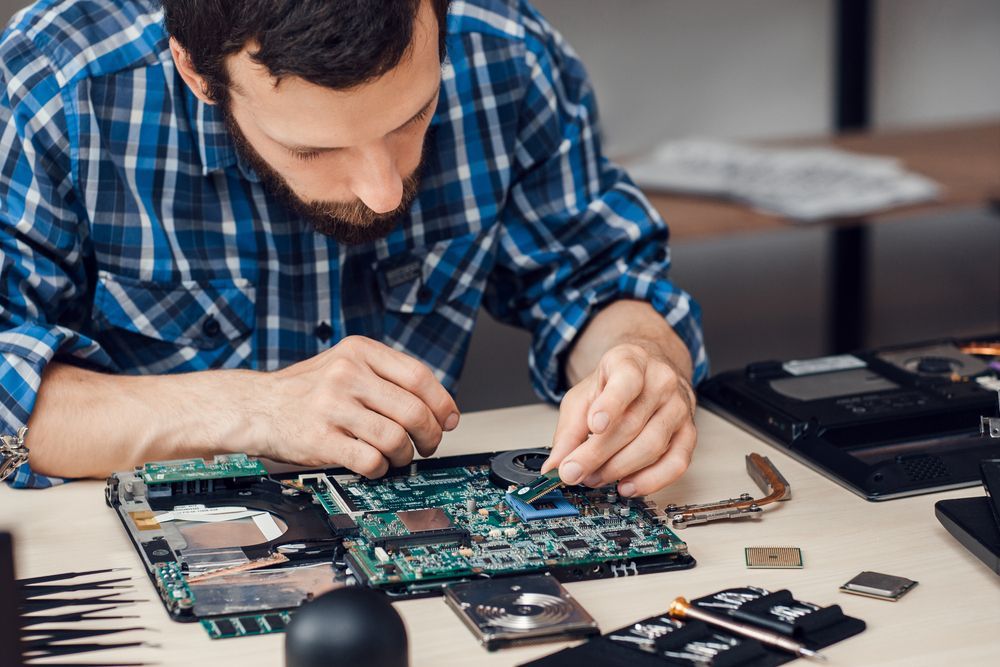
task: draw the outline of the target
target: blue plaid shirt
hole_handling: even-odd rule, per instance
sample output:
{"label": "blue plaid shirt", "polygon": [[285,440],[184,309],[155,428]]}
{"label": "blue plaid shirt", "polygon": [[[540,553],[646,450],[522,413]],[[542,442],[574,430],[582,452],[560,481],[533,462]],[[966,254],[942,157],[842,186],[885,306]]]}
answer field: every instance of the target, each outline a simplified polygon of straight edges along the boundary
{"label": "blue plaid shirt", "polygon": [[[596,309],[619,298],[645,299],[666,318],[690,349],[698,382],[707,372],[697,304],[668,280],[667,227],[623,171],[601,155],[594,95],[579,59],[527,1],[473,0],[452,2],[440,102],[431,123],[428,163],[407,220],[384,240],[352,248],[315,233],[263,190],[253,171],[239,160],[216,108],[200,102],[185,86],[171,60],[160,7],[155,0],[43,0],[15,16],[0,42],[0,402],[2,433],[15,433],[32,412],[44,368],[53,358],[115,373],[160,374],[224,368],[278,369],[317,354],[349,334],[368,336],[425,361],[448,389],[454,392],[480,305],[500,320],[527,329],[534,337],[528,366],[536,389],[547,401],[558,401],[565,389],[561,365],[575,337]],[[16,486],[46,486],[58,481],[34,474],[25,464],[11,479]]]}

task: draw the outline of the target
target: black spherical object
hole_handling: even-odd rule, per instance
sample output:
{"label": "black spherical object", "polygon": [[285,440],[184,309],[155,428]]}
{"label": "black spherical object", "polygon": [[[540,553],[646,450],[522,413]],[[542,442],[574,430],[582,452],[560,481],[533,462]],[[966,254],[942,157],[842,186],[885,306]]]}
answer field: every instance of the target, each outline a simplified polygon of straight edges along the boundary
{"label": "black spherical object", "polygon": [[295,612],[287,630],[285,644],[285,667],[407,667],[409,662],[406,633],[402,619],[384,596],[371,590],[358,587],[348,587],[331,591],[304,605]]}

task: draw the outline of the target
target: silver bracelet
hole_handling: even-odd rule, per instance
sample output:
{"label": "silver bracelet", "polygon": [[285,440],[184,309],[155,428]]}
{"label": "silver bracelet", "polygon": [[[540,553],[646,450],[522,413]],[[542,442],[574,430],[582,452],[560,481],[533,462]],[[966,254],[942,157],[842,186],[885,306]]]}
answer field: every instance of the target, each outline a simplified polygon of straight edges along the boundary
{"label": "silver bracelet", "polygon": [[21,427],[15,436],[7,435],[0,436],[0,483],[11,475],[18,467],[27,462],[29,451],[25,444],[25,439],[28,430],[27,427]]}

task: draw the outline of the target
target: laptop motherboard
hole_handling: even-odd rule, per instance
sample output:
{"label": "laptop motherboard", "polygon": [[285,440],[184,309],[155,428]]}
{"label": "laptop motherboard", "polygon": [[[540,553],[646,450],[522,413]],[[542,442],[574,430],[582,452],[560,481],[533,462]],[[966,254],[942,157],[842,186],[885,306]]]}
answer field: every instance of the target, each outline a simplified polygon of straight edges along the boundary
{"label": "laptop motherboard", "polygon": [[693,567],[695,562],[663,516],[644,498],[621,498],[613,486],[597,489],[570,487],[552,489],[529,504],[513,496],[514,489],[537,482],[547,449],[524,450],[421,460],[373,481],[341,468],[271,475],[260,462],[242,455],[153,463],[108,478],[107,503],[116,511],[171,616],[177,621],[201,621],[212,637],[231,637],[282,631],[293,609],[328,590],[350,584],[371,587],[394,599],[440,595],[445,586],[454,583],[546,572],[562,582],[634,575]]}

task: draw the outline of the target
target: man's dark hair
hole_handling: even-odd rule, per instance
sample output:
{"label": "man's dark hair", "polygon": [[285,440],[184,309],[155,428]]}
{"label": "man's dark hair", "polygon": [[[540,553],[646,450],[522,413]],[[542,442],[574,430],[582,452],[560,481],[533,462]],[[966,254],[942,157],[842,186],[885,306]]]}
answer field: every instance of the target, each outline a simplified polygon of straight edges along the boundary
{"label": "man's dark hair", "polygon": [[[349,89],[373,80],[393,69],[409,51],[420,0],[162,0],[167,30],[187,51],[195,70],[207,81],[209,97],[224,105],[228,100],[229,77],[225,58],[240,51],[251,41],[258,45],[249,55],[279,80],[285,77],[299,77],[317,85],[340,90]],[[444,59],[448,0],[431,0],[439,28],[439,52]]]}

